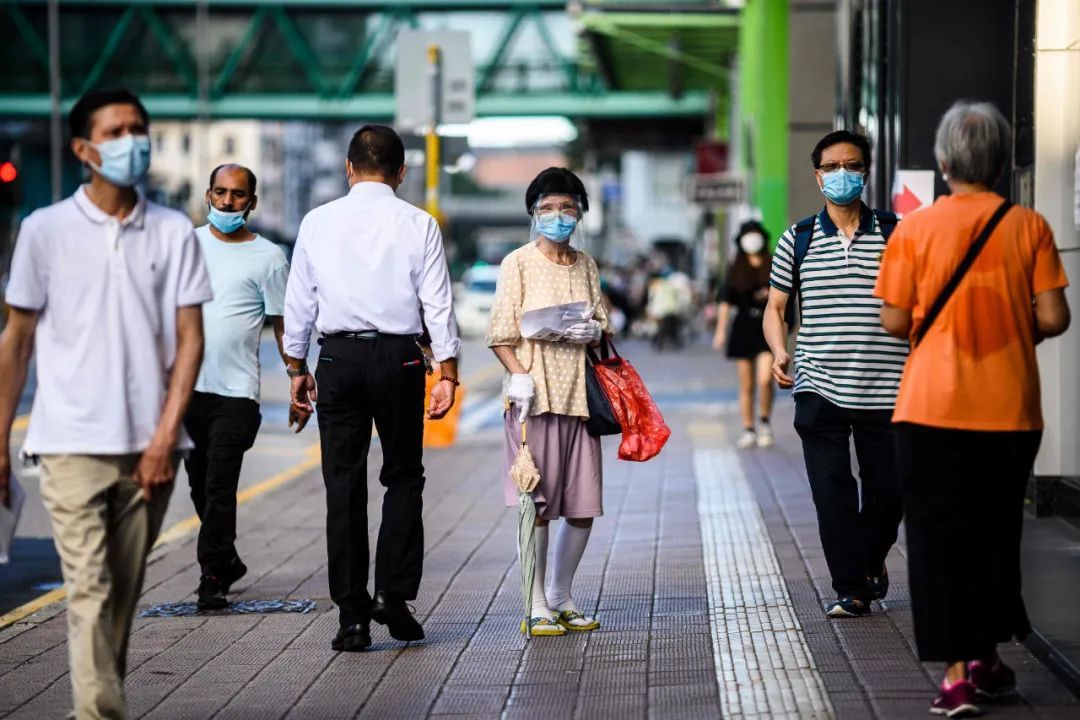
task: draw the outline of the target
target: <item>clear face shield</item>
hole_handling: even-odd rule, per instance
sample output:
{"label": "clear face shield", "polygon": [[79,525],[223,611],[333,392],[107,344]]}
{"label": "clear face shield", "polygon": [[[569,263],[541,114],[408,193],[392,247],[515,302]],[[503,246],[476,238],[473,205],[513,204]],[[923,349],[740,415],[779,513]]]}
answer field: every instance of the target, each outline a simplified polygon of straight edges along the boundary
{"label": "clear face shield", "polygon": [[538,198],[531,211],[531,226],[530,239],[533,241],[542,236],[553,242],[563,244],[577,239],[579,245],[583,237],[584,229],[581,221],[584,213],[579,196],[564,194],[545,194]]}

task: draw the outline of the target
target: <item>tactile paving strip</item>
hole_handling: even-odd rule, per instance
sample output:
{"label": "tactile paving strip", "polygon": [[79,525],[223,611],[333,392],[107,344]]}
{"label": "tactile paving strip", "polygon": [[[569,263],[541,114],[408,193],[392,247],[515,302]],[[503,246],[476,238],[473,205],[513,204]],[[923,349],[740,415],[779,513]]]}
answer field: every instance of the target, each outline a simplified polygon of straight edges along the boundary
{"label": "tactile paving strip", "polygon": [[755,496],[732,449],[695,451],[694,458],[715,664],[723,718],[775,717],[810,718],[833,716],[833,710],[805,639]]}

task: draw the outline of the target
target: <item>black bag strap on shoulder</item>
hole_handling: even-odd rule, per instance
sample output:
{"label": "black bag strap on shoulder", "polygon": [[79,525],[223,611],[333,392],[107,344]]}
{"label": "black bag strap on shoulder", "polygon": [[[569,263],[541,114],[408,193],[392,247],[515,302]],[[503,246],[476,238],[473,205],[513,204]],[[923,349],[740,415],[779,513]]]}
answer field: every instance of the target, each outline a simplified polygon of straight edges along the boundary
{"label": "black bag strap on shoulder", "polygon": [[796,305],[801,304],[799,288],[800,284],[800,268],[809,250],[817,220],[816,214],[799,221],[794,227],[793,250],[793,259],[791,273],[791,286],[788,303],[785,312],[785,321],[790,329],[796,325]]}
{"label": "black bag strap on shoulder", "polygon": [[912,335],[912,346],[916,347],[920,343],[979,255],[996,227],[1012,206],[1010,200],[1005,200],[997,209],[971,245],[961,262],[926,314],[919,327],[915,329]]}
{"label": "black bag strap on shoulder", "polygon": [[873,213],[877,221],[884,240],[887,243],[899,220],[898,216],[894,213],[886,210],[877,209],[873,209]]}

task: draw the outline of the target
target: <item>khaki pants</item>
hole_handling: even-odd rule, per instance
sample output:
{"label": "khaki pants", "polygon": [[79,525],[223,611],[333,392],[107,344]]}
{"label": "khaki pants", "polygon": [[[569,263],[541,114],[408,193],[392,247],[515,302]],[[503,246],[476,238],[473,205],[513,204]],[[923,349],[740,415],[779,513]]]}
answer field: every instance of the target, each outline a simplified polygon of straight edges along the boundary
{"label": "khaki pants", "polygon": [[125,709],[123,684],[126,670],[126,652],[133,616],[142,586],[146,558],[160,530],[172,487],[162,488],[148,504],[131,477],[140,456],[47,455],[42,458],[41,493],[52,520],[55,544],[60,557],[68,596],[68,642],[75,717],[81,720],[123,718]]}

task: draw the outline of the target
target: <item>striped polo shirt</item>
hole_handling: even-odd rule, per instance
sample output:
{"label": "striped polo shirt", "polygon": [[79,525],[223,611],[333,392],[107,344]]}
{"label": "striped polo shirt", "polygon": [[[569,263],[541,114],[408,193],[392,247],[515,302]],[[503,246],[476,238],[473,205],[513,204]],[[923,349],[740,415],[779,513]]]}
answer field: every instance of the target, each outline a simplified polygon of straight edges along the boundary
{"label": "striped polo shirt", "polygon": [[[800,267],[801,319],[794,356],[795,374],[794,392],[815,392],[836,405],[846,408],[876,410],[893,409],[908,351],[908,342],[889,336],[880,324],[881,301],[873,296],[885,243],[880,227],[872,211],[863,204],[860,225],[850,245],[823,208],[818,215],[809,249]],[[793,225],[780,237],[773,260],[769,284],[784,292],[791,293],[795,230]]]}

